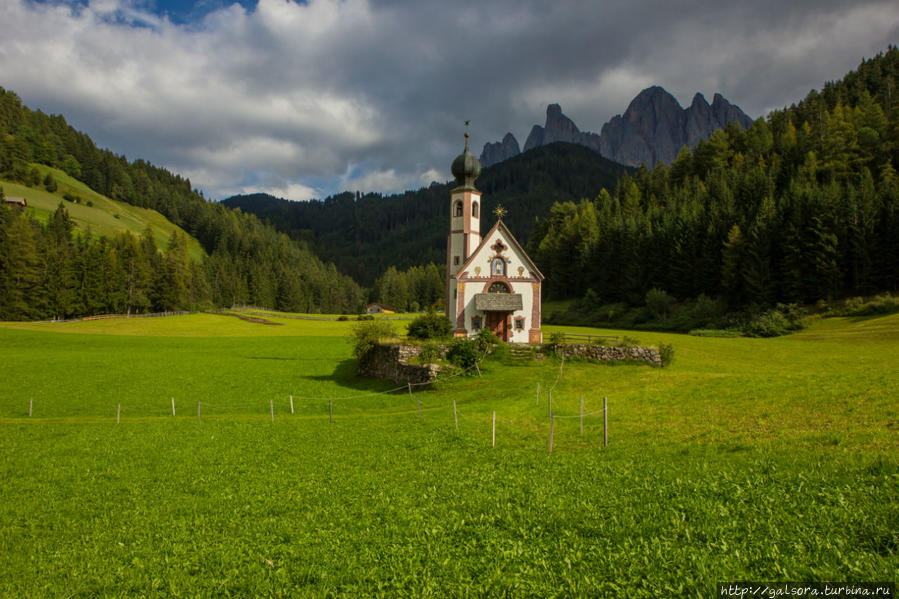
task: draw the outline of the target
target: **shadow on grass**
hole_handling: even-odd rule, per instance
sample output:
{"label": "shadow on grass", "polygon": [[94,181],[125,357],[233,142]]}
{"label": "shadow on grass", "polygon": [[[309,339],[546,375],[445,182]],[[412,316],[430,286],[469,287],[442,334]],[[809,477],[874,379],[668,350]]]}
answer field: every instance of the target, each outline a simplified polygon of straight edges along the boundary
{"label": "shadow on grass", "polygon": [[356,373],[356,360],[351,358],[339,362],[331,375],[306,375],[301,378],[314,381],[325,381],[332,382],[341,387],[356,390],[381,392],[401,386],[392,381],[363,377]]}

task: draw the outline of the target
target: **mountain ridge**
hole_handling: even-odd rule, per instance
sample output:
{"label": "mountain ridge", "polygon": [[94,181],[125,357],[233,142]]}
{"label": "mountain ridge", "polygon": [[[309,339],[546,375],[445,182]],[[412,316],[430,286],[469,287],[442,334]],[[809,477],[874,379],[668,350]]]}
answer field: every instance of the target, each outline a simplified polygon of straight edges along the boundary
{"label": "mountain ridge", "polygon": [[[737,106],[732,104],[719,93],[714,93],[712,105],[708,103],[703,95],[696,92],[689,107],[683,108],[673,95],[660,86],[652,86],[643,90],[631,101],[623,114],[616,115],[603,125],[599,134],[588,131],[581,131],[573,121],[563,113],[560,105],[556,103],[547,105],[545,125],[533,125],[526,139],[523,152],[543,145],[560,141],[582,145],[610,160],[629,166],[644,164],[651,167],[660,162],[670,164],[684,146],[692,148],[716,131],[735,121],[746,130],[753,121]],[[519,154],[518,140],[509,131],[500,142],[487,142],[481,154],[482,167],[490,166]]]}

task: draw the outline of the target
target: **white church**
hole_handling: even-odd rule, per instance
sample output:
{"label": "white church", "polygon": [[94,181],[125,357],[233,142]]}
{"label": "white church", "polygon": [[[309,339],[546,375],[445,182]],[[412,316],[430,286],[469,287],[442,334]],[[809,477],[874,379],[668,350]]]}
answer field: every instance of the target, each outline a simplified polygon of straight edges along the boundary
{"label": "white church", "polygon": [[502,209],[497,210],[498,222],[484,237],[480,236],[481,193],[473,186],[482,166],[468,148],[469,133],[465,133],[465,149],[452,163],[452,173],[458,185],[451,191],[450,233],[448,237],[446,315],[455,325],[454,336],[471,336],[485,328],[490,329],[503,341],[518,343],[542,343],[541,320],[541,284],[543,276],[502,221]]}

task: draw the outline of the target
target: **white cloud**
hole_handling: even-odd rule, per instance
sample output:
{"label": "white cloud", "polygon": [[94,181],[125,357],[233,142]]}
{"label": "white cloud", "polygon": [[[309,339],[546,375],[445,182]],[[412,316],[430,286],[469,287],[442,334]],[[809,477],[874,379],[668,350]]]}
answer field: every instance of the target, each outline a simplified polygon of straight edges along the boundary
{"label": "white cloud", "polygon": [[773,0],[748,3],[667,2],[498,0],[489,3],[387,0],[375,3],[368,0],[263,0],[250,12],[237,4],[213,11],[199,22],[177,24],[141,8],[151,3],[140,0],[92,0],[83,8],[27,0],[4,0],[4,39],[0,47],[0,85],[19,93],[27,106],[65,115],[71,123],[114,151],[145,159],[188,176],[212,197],[256,189],[279,190],[278,194],[297,200],[342,190],[393,191],[450,179],[449,164],[461,148],[462,120],[472,119],[472,151],[512,130],[522,144],[532,124],[543,123],[545,104],[557,101],[581,129],[597,131],[608,118],[623,111],[631,98],[648,85],[661,84],[686,105],[697,90],[709,97],[719,91],[754,117],[802,97],[811,88],[835,78],[895,40],[899,31],[899,3],[883,0],[825,0],[789,3]]}

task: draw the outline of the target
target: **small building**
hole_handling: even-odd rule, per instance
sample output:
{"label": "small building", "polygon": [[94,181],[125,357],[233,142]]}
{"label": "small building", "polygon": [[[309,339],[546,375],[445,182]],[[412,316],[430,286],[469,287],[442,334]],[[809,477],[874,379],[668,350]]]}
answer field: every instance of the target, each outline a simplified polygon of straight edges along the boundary
{"label": "small building", "polygon": [[395,310],[392,308],[383,304],[377,303],[370,303],[366,308],[366,314],[375,314],[379,313],[390,314],[394,314]]}
{"label": "small building", "polygon": [[27,205],[27,200],[23,197],[4,197],[3,202],[6,205],[12,206],[24,209]]}
{"label": "small building", "polygon": [[485,328],[490,330],[504,341],[520,343],[542,343],[541,318],[541,285],[544,277],[502,221],[503,210],[497,210],[498,222],[482,239],[480,232],[480,214],[481,194],[473,185],[480,172],[480,162],[468,149],[469,133],[465,133],[465,150],[453,163],[451,169],[458,185],[450,192],[451,214],[447,250],[447,282],[446,315],[455,325],[454,336],[471,336]]}

